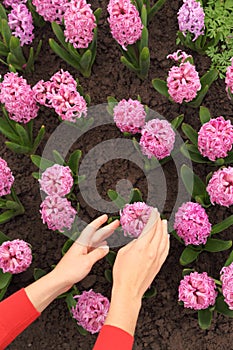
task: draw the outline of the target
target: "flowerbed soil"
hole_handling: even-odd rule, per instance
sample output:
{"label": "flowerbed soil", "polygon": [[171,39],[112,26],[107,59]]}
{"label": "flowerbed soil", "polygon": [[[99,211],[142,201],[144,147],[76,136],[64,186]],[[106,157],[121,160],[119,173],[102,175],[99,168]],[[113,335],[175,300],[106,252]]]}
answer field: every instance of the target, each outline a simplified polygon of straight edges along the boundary
{"label": "flowerbed soil", "polygon": [[[198,130],[200,124],[197,110],[171,103],[166,98],[162,97],[152,88],[151,80],[156,77],[164,79],[171,64],[165,57],[178,49],[175,43],[177,27],[176,13],[182,1],[168,1],[150,25],[151,69],[147,80],[141,81],[120,63],[120,51],[110,34],[107,19],[107,1],[92,1],[93,8],[102,7],[103,11],[99,27],[99,37],[97,57],[91,78],[87,79],[59,59],[49,48],[48,38],[53,36],[49,24],[37,31],[37,38],[43,38],[43,48],[33,74],[25,76],[32,85],[41,79],[48,80],[50,76],[61,68],[69,70],[71,74],[79,78],[85,92],[91,95],[92,105],[106,103],[108,95],[114,96],[119,100],[125,98],[136,98],[140,94],[142,102],[158,112],[170,121],[179,114],[185,113],[185,120]],[[217,350],[233,349],[233,320],[220,315],[216,315],[209,330],[203,331],[199,329],[196,312],[185,309],[177,304],[177,290],[182,271],[179,260],[183,247],[171,236],[171,248],[169,257],[153,284],[158,290],[157,296],[151,299],[144,300],[136,332],[134,349],[169,350]],[[15,185],[16,191],[26,210],[25,214],[2,226],[1,230],[12,238],[21,238],[31,243],[34,251],[34,262],[28,271],[15,277],[8,291],[9,295],[33,281],[32,274],[34,268],[38,267],[49,271],[51,265],[57,262],[61,256],[61,248],[67,238],[49,230],[42,223],[39,212],[41,198],[37,181],[30,174],[37,170],[28,157],[14,154],[5,147],[4,139],[1,135],[0,154],[9,164],[15,176]],[[95,342],[96,336],[90,335],[84,337],[79,334],[63,300],[57,300],[21,335],[7,348],[13,350],[23,350],[29,348],[37,350],[50,349],[69,349],[90,350]],[[117,160],[106,163],[99,171],[97,181],[98,190],[102,197],[107,200],[107,189],[115,189],[116,182],[122,179],[127,179],[142,191],[145,199],[147,194],[147,185],[145,177],[141,169],[126,160]],[[203,105],[209,108],[213,116],[232,116],[232,106],[226,96],[224,82],[219,80],[213,84],[204,101]],[[105,140],[123,136],[113,124],[88,133],[78,140],[74,147],[82,150],[84,155],[97,144]],[[104,260],[95,266],[88,277],[77,286],[82,290],[91,288],[110,297],[111,285],[104,279],[104,269],[110,266]],[[201,254],[198,262],[192,265],[200,272],[205,271],[212,276],[218,278],[219,272],[230,252],[210,254],[206,252]],[[46,136],[37,153],[41,155],[44,146],[51,133],[60,123],[51,110],[42,109],[35,123],[37,130],[42,123],[46,126]],[[163,166],[168,186],[168,191],[165,208],[165,213],[168,218],[176,198],[176,192],[173,185],[176,181],[176,171],[171,162]],[[232,214],[232,209],[222,209],[217,206],[208,211],[212,224],[217,223]],[[77,194],[81,205],[80,216],[88,223],[100,214],[86,204],[79,194]],[[207,58],[194,54],[197,69],[202,75],[210,63]],[[203,179],[212,168],[195,164],[194,169]],[[220,235],[225,239],[232,239],[232,227]],[[6,73],[6,67],[1,66],[1,74]]]}

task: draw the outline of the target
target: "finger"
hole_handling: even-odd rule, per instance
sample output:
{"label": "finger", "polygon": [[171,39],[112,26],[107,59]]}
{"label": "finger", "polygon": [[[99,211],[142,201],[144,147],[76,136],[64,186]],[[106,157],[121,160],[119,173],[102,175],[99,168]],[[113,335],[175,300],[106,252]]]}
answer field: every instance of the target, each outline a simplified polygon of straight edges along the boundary
{"label": "finger", "polygon": [[89,246],[89,244],[91,240],[91,238],[98,228],[100,227],[107,221],[108,217],[106,214],[104,214],[93,221],[85,227],[80,236],[77,240],[78,243],[85,246]]}
{"label": "finger", "polygon": [[167,220],[162,220],[162,224],[161,228],[162,232],[160,246],[159,244],[159,249],[158,253],[162,254],[166,247],[167,243],[169,239],[169,237],[167,227],[168,227]]}
{"label": "finger", "polygon": [[149,219],[140,236],[140,238],[145,237],[147,234],[148,240],[151,240],[155,232],[156,227],[157,223],[158,220],[160,216],[157,208],[153,208],[150,215]]}
{"label": "finger", "polygon": [[95,249],[88,254],[88,258],[90,262],[91,265],[93,265],[93,264],[107,255],[109,251],[109,248],[106,244],[106,246],[102,246],[98,248]]}
{"label": "finger", "polygon": [[162,241],[163,233],[163,226],[162,221],[160,218],[157,222],[157,224],[154,235],[152,238],[151,242],[150,243],[154,246],[156,250],[156,255],[160,247]]}
{"label": "finger", "polygon": [[120,221],[118,220],[114,220],[113,222],[109,224],[95,232],[91,238],[91,246],[98,246],[101,241],[105,240],[110,236],[112,235],[115,230],[119,227],[120,223]]}

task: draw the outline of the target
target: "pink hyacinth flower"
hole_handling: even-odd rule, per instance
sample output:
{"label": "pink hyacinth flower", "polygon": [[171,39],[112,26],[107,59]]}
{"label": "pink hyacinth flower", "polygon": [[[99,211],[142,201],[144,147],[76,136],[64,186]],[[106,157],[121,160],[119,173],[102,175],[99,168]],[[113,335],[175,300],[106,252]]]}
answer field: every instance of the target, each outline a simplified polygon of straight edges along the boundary
{"label": "pink hyacinth flower", "polygon": [[17,274],[22,272],[26,270],[30,265],[32,261],[32,253],[29,244],[22,240],[16,239],[17,240],[3,242],[0,246],[0,267],[3,271],[5,273]]}
{"label": "pink hyacinth flower", "polygon": [[174,147],[175,139],[175,133],[171,125],[168,121],[164,120],[156,119],[152,119],[146,123],[142,129],[141,134],[140,144],[142,152],[145,155],[150,159],[153,155],[158,159],[162,159],[170,155]]}
{"label": "pink hyacinth flower", "polygon": [[6,161],[0,157],[0,197],[3,196],[7,195],[11,193],[11,188],[14,182],[14,178],[12,174],[11,170],[8,166]]}
{"label": "pink hyacinth flower", "polygon": [[49,98],[48,94],[51,93],[51,87],[52,85],[50,81],[39,80],[37,83],[32,89],[33,89],[35,95],[34,95],[36,102],[37,102],[42,105],[47,107],[52,108],[52,104],[50,99]]}
{"label": "pink hyacinth flower", "polygon": [[226,302],[229,307],[230,310],[233,310],[233,264],[232,262],[229,266],[225,267],[223,267],[220,273],[221,275],[220,279],[222,283],[222,292],[224,297],[224,301]]}
{"label": "pink hyacinth flower", "polygon": [[90,5],[84,0],[72,0],[67,4],[64,19],[64,23],[65,27],[64,34],[67,42],[71,43],[75,48],[87,48],[92,41],[94,36],[94,32],[93,31],[96,26],[96,20]]}
{"label": "pink hyacinth flower", "polygon": [[99,293],[95,293],[92,289],[88,291],[84,291],[81,295],[74,296],[74,299],[78,299],[76,306],[71,309],[72,314],[74,319],[76,319],[78,325],[82,326],[84,329],[93,334],[99,332],[104,324],[106,318],[108,313],[110,304],[108,299]]}
{"label": "pink hyacinth flower", "polygon": [[41,179],[39,179],[40,186],[42,191],[49,195],[53,195],[56,194],[60,196],[64,196],[70,192],[73,185],[73,179],[71,171],[69,167],[68,166],[64,166],[57,164],[54,165],[46,169],[43,173]]}
{"label": "pink hyacinth flower", "polygon": [[185,245],[191,244],[196,245],[205,244],[210,234],[211,230],[211,225],[209,221],[208,216],[205,211],[200,204],[191,202],[186,202],[179,208],[175,216],[174,228],[177,232],[178,236],[184,240]]}
{"label": "pink hyacinth flower", "polygon": [[233,141],[233,126],[229,120],[226,121],[221,115],[220,117],[212,119],[208,122],[203,125],[198,133],[198,148],[200,152],[204,157],[208,157],[211,161],[215,161],[218,158],[224,158],[227,156],[227,152],[232,149]]}
{"label": "pink hyacinth flower", "polygon": [[58,22],[56,23],[62,24],[62,20],[66,9],[66,4],[70,1],[68,0],[32,0],[32,4],[36,7],[36,12],[43,17],[45,21],[54,22]]}
{"label": "pink hyacinth flower", "polygon": [[41,211],[40,209],[41,216],[43,223],[48,225],[48,228],[54,231],[58,230],[63,233],[65,229],[70,230],[75,219],[76,214],[76,210],[72,207],[70,202],[65,198],[63,198],[57,195],[53,195],[51,196],[47,196],[41,205]]}
{"label": "pink hyacinth flower", "polygon": [[132,204],[127,204],[120,212],[120,223],[124,231],[124,235],[137,238],[142,232],[149,219],[151,212],[153,208],[145,203],[141,202],[136,202]]}
{"label": "pink hyacinth flower", "polygon": [[[231,59],[231,65],[227,68],[225,81],[226,87],[226,91],[229,98],[230,100],[231,98],[231,96],[229,95],[232,94],[233,94],[233,56]],[[229,93],[230,92],[230,94]]]}
{"label": "pink hyacinth flower", "polygon": [[136,7],[132,4],[130,0],[122,0],[118,1],[114,0],[110,0],[108,7],[108,11],[110,16],[108,20],[113,38],[121,45],[124,50],[127,50],[127,46],[133,44],[141,38],[143,26],[139,13]]}
{"label": "pink hyacinth flower", "polygon": [[190,308],[196,310],[200,310],[208,308],[210,306],[214,305],[217,295],[216,286],[214,280],[208,276],[206,272],[200,273],[194,272],[189,275],[184,276],[183,280],[180,281],[179,290],[179,301],[183,302],[185,308]]}
{"label": "pink hyacinth flower", "polygon": [[22,4],[14,4],[11,11],[8,15],[8,22],[9,26],[12,31],[12,34],[20,39],[20,44],[21,46],[31,44],[34,38],[33,30],[34,30],[32,15],[30,11],[28,9],[26,5]]}
{"label": "pink hyacinth flower", "polygon": [[209,182],[207,187],[207,191],[209,194],[211,202],[214,206],[215,203],[224,206],[228,207],[232,205],[233,203],[233,167],[229,167],[227,168],[219,169],[218,171],[214,172],[212,177]]}
{"label": "pink hyacinth flower", "polygon": [[12,7],[13,5],[26,3],[28,1],[26,0],[3,0],[3,5],[7,7]]}
{"label": "pink hyacinth flower", "polygon": [[128,132],[134,134],[140,132],[141,129],[145,123],[146,113],[143,106],[138,100],[134,100],[130,99],[127,101],[123,98],[114,108],[114,123],[115,121],[117,127],[123,132]]}
{"label": "pink hyacinth flower", "polygon": [[204,34],[204,30],[205,26],[204,23],[205,14],[203,9],[201,6],[200,2],[199,2],[195,0],[183,0],[183,4],[179,10],[178,13],[178,18],[179,30],[184,34],[182,35],[186,36],[187,32],[193,33],[195,36],[194,35],[193,41],[195,41],[199,36]]}
{"label": "pink hyacinth flower", "polygon": [[25,124],[29,122],[33,119],[37,117],[38,109],[39,109],[37,105],[34,97],[35,95],[33,91],[29,85],[28,85],[26,80],[21,77],[19,77],[17,73],[10,72],[10,73],[5,74],[4,79],[0,84],[0,102],[5,105],[5,107],[9,114],[9,118],[17,122]]}

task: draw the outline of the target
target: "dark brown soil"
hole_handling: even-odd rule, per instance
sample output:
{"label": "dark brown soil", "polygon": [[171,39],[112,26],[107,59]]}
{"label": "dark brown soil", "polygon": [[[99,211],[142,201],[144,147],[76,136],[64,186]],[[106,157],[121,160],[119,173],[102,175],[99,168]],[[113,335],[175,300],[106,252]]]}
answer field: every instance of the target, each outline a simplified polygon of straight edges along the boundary
{"label": "dark brown soil", "polygon": [[[37,31],[38,36],[43,37],[43,49],[33,74],[25,77],[33,84],[42,79],[46,80],[60,68],[68,69],[74,76],[79,78],[85,92],[91,95],[93,105],[105,103],[110,94],[119,100],[123,98],[136,98],[139,93],[143,102],[169,120],[185,112],[185,121],[199,129],[198,110],[170,103],[166,98],[162,97],[152,88],[151,80],[156,77],[164,79],[171,64],[165,57],[178,49],[175,43],[177,27],[176,14],[181,1],[169,1],[150,24],[149,30],[150,34],[151,66],[148,79],[142,82],[119,62],[120,52],[110,34],[107,19],[107,1],[92,1],[93,8],[102,7],[103,11],[99,27],[99,37],[97,59],[90,79],[83,78],[80,74],[60,60],[50,49],[47,40],[52,34],[49,24]],[[182,270],[178,260],[183,248],[172,237],[170,254],[160,273],[153,283],[158,290],[158,294],[155,298],[143,301],[143,305],[138,322],[135,338],[135,349],[168,350],[200,350],[233,349],[232,320],[220,315],[215,315],[210,330],[204,331],[200,330],[197,323],[197,313],[182,308],[177,303],[177,290]],[[1,141],[0,155],[7,160],[15,176],[15,188],[26,210],[26,214],[2,226],[1,230],[13,238],[21,238],[31,243],[35,255],[31,268],[26,272],[14,277],[8,295],[33,281],[32,274],[33,268],[38,267],[49,270],[51,265],[57,262],[61,256],[61,248],[66,238],[46,229],[41,220],[39,212],[41,198],[37,181],[32,178],[31,173],[36,170],[29,158],[11,153],[4,145],[4,138],[0,135]],[[55,349],[60,350],[70,349],[88,350],[92,348],[96,338],[93,334],[84,337],[79,334],[75,324],[70,317],[65,304],[61,299],[53,302],[38,320],[34,323],[7,348],[14,350],[23,350],[29,348],[36,350]],[[117,160],[116,162],[109,162],[100,169],[97,179],[98,192],[107,200],[106,191],[115,187],[118,180],[127,178],[147,196],[147,185],[142,171],[132,163]],[[232,106],[226,96],[224,82],[219,80],[212,85],[203,103],[214,116],[232,116]],[[100,292],[110,297],[111,285],[104,279],[104,269],[110,266],[103,260],[94,267],[89,277],[78,285],[81,290],[92,287],[95,291]],[[205,271],[217,278],[229,252],[213,254],[203,253],[194,267],[200,272]],[[122,136],[116,128],[110,126],[99,129],[82,139],[75,145],[85,153],[101,141]],[[36,121],[36,129],[43,123],[46,127],[46,137],[37,154],[42,153],[45,142],[51,133],[59,124],[55,115],[49,110],[42,110]],[[229,216],[232,211],[215,207],[209,210],[211,221],[214,224]],[[100,213],[87,206],[79,195],[82,219],[89,222]],[[209,61],[204,57],[193,54],[201,76],[209,65]],[[171,186],[165,209],[167,216],[171,212],[176,193]],[[168,181],[173,182],[174,174],[172,166],[166,165],[164,169]],[[210,169],[202,166],[195,166],[195,171],[204,178]],[[232,228],[221,234],[224,239],[232,237]],[[6,72],[5,67],[1,66],[1,74]]]}

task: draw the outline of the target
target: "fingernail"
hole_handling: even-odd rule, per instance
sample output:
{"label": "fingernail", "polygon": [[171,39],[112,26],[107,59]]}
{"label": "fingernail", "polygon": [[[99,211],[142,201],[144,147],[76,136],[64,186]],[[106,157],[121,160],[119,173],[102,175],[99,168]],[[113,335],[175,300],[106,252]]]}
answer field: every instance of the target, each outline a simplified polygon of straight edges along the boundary
{"label": "fingernail", "polygon": [[105,250],[109,250],[109,246],[105,245],[98,247]]}

